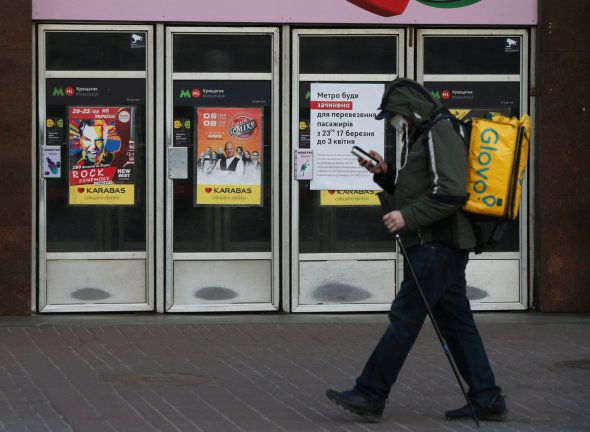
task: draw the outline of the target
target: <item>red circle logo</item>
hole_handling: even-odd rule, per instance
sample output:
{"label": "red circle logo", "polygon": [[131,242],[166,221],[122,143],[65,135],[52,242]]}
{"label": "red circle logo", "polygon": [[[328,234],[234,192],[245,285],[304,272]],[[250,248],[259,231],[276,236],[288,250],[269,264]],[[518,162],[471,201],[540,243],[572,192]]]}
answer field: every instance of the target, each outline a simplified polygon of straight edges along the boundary
{"label": "red circle logo", "polygon": [[201,96],[201,92],[200,90],[195,88],[195,89],[192,90],[192,97],[195,98],[199,98]]}
{"label": "red circle logo", "polygon": [[256,120],[253,119],[246,115],[242,114],[238,114],[233,120],[231,125],[229,129],[230,135],[242,139],[246,139],[252,136],[257,126]]}
{"label": "red circle logo", "polygon": [[451,96],[451,92],[448,90],[443,90],[441,93],[441,97],[446,100],[450,98]]}
{"label": "red circle logo", "polygon": [[75,92],[74,88],[72,87],[67,87],[65,90],[65,95],[68,96],[74,96]]}

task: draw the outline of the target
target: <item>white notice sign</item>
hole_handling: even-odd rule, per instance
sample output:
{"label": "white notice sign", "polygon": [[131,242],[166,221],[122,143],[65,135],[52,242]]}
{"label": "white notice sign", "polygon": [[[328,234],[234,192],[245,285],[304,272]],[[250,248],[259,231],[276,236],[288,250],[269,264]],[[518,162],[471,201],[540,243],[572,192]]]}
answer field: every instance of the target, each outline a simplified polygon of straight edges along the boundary
{"label": "white notice sign", "polygon": [[311,83],[311,95],[310,146],[313,151],[313,179],[310,184],[311,190],[381,190],[372,180],[372,175],[358,164],[356,156],[351,154],[352,147],[356,145],[367,151],[374,150],[384,155],[384,123],[375,119],[384,89],[384,84],[324,83]]}

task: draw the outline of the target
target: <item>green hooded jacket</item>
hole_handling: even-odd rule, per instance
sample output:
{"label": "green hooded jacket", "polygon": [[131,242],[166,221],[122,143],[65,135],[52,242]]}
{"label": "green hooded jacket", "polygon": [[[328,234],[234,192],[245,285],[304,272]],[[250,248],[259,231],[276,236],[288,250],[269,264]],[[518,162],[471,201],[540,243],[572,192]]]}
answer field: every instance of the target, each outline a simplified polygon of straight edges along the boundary
{"label": "green hooded jacket", "polygon": [[441,243],[461,249],[472,250],[475,246],[475,238],[471,222],[461,210],[461,205],[465,202],[466,196],[467,164],[467,148],[462,138],[454,129],[449,119],[436,122],[429,132],[425,134],[425,128],[430,122],[433,114],[443,106],[433,97],[430,92],[414,81],[399,77],[386,88],[380,109],[391,115],[400,114],[410,120],[407,142],[407,148],[402,149],[399,172],[393,164],[388,164],[387,174],[375,174],[374,180],[387,192],[393,195],[394,208],[400,211],[407,226],[399,234],[406,247],[433,242]]}

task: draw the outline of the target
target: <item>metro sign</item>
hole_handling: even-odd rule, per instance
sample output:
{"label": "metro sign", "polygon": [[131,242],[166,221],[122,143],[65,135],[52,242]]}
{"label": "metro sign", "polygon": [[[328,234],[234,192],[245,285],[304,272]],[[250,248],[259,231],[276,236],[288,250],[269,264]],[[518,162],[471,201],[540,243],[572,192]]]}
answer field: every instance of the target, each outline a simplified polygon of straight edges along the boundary
{"label": "metro sign", "polygon": [[69,86],[65,88],[65,93],[63,88],[61,87],[54,87],[53,89],[52,96],[60,97],[65,95],[70,97],[75,95],[75,90],[73,87]]}

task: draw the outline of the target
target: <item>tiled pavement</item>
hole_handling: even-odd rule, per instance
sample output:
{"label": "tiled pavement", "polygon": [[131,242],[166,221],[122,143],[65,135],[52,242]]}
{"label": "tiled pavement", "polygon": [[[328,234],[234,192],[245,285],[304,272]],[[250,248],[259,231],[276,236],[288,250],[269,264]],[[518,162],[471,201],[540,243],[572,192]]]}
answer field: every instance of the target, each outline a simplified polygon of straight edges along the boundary
{"label": "tiled pavement", "polygon": [[[474,421],[448,422],[441,413],[464,404],[461,393],[430,324],[424,328],[395,385],[381,424],[365,423],[332,405],[324,396],[326,388],[349,389],[386,325],[386,315],[306,315],[268,314],[232,315],[140,315],[115,315],[0,317],[0,431],[76,431],[87,432],[140,431],[268,432],[273,431],[476,431]],[[476,318],[499,383],[508,396],[509,420],[503,423],[482,422],[480,431],[590,431],[590,316],[519,313],[479,313]]]}

